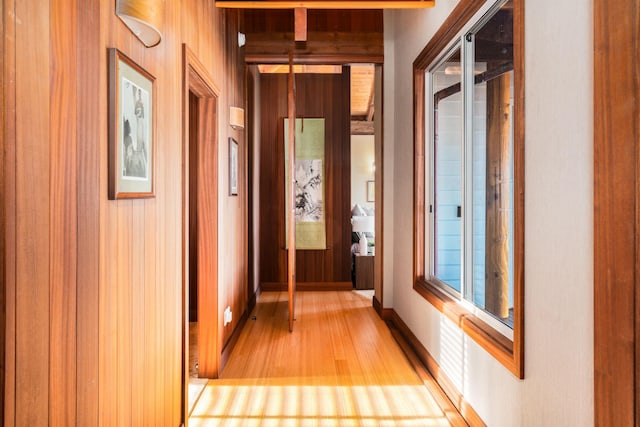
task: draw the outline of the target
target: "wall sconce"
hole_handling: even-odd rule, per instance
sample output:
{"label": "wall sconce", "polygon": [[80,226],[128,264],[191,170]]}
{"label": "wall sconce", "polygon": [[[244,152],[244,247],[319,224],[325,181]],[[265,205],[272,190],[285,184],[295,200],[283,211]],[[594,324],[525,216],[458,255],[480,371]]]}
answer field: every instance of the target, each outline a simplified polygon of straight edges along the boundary
{"label": "wall sconce", "polygon": [[142,43],[147,47],[153,47],[160,43],[162,35],[159,28],[162,20],[162,0],[116,0],[116,14]]}
{"label": "wall sconce", "polygon": [[230,107],[230,113],[229,117],[231,127],[237,130],[241,130],[244,129],[244,109],[237,107]]}
{"label": "wall sconce", "polygon": [[239,47],[243,47],[246,43],[246,36],[244,33],[240,32],[238,32],[238,45]]}

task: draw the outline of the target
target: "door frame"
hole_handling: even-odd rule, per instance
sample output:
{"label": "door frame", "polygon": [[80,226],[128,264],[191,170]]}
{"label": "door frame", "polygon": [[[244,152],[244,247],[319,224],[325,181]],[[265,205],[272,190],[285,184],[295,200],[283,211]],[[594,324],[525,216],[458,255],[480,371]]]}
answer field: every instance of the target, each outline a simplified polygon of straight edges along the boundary
{"label": "door frame", "polygon": [[640,165],[640,125],[637,117],[640,105],[640,50],[639,0],[619,0],[615,2],[594,0],[594,16],[594,412],[595,426],[624,425],[636,425],[640,422],[639,369],[638,358],[640,354],[640,246],[640,186],[638,169]]}
{"label": "door frame", "polygon": [[[383,105],[384,89],[384,79],[383,62],[365,61],[359,57],[347,54],[343,55],[336,54],[330,64],[346,66],[362,64],[370,64],[374,66],[375,72],[375,112],[374,116],[375,158],[375,213],[375,228],[376,244],[374,266],[374,296],[372,300],[372,305],[381,318],[384,310],[384,250],[383,246],[384,222],[384,117]],[[259,240],[260,229],[253,216],[253,211],[255,207],[253,200],[260,188],[251,185],[261,172],[255,169],[256,156],[254,134],[256,130],[253,120],[259,110],[259,105],[256,105],[256,92],[260,90],[260,84],[254,84],[260,79],[257,67],[250,72],[249,67],[255,66],[260,62],[250,61],[245,62],[247,85],[247,94],[249,141],[248,173],[249,187],[249,241],[254,242],[257,232]],[[259,246],[252,246],[250,242],[249,257],[249,265],[256,270],[251,276],[249,282],[255,278],[255,296],[262,291],[262,278],[260,274],[260,265],[262,261],[259,256],[260,250]],[[294,57],[294,64],[308,64],[317,62],[309,60],[309,56],[299,55]],[[251,299],[249,305],[250,311],[252,302],[255,303],[255,299]],[[272,63],[287,64],[276,61]],[[251,294],[252,287],[250,283],[249,288]]]}
{"label": "door frame", "polygon": [[198,342],[199,349],[208,348],[207,354],[213,355],[205,360],[199,360],[200,369],[206,378],[217,378],[219,373],[220,359],[220,346],[218,330],[218,163],[218,103],[220,92],[204,66],[186,44],[183,44],[183,74],[182,119],[183,129],[182,152],[182,313],[182,357],[183,361],[182,420],[184,425],[188,424],[189,346],[189,195],[189,147],[189,92],[198,97],[198,202],[198,217],[202,218],[206,213],[206,220],[199,221],[198,238]]}

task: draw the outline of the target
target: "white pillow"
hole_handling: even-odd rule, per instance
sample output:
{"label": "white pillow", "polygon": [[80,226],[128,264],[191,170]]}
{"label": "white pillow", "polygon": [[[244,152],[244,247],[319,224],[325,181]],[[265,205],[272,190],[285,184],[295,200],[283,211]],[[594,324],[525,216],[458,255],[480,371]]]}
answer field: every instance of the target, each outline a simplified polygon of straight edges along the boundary
{"label": "white pillow", "polygon": [[351,212],[351,216],[365,216],[367,215],[366,212],[360,205],[356,203],[352,209]]}

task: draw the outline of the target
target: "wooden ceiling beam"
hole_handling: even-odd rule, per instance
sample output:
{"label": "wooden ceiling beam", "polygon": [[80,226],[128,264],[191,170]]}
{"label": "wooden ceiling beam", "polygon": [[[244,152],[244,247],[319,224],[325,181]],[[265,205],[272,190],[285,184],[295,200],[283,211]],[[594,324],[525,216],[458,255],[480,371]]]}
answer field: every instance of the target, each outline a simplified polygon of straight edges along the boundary
{"label": "wooden ceiling beam", "polygon": [[[329,64],[342,65],[356,63],[383,64],[384,60],[383,54],[361,54],[347,53],[320,54],[304,53],[296,53],[295,64],[318,65],[325,65]],[[278,54],[258,54],[245,55],[245,62],[248,64],[279,64],[286,63],[287,59],[286,55]]]}
{"label": "wooden ceiling beam", "polygon": [[351,120],[351,135],[374,135],[374,121],[367,121]]}
{"label": "wooden ceiling beam", "polygon": [[292,1],[270,0],[215,0],[216,7],[225,8],[264,9],[293,9],[301,7],[311,9],[409,9],[430,8],[435,6],[435,0],[392,0],[380,1],[358,0],[347,1],[331,0],[312,0]]}
{"label": "wooden ceiling beam", "polygon": [[[342,64],[353,62],[379,64],[384,61],[384,41],[382,33],[313,32],[309,32],[305,43],[296,44],[294,52],[295,64]],[[287,63],[291,44],[294,40],[294,34],[290,32],[272,32],[268,33],[246,33],[245,62],[250,63],[262,63],[266,64]]]}
{"label": "wooden ceiling beam", "polygon": [[294,28],[295,38],[294,38],[296,42],[305,42],[307,39],[307,9],[302,7],[295,8],[294,21]]}
{"label": "wooden ceiling beam", "polygon": [[374,79],[371,79],[371,92],[369,98],[367,116],[367,121],[371,122],[373,120],[374,112],[374,102],[375,88]]}

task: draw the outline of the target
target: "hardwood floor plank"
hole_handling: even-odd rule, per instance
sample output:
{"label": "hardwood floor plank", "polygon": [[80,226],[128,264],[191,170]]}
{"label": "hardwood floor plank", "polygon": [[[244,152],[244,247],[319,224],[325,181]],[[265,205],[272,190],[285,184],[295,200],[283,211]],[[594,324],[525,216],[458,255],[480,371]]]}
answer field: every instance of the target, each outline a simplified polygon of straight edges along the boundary
{"label": "hardwood floor plank", "polygon": [[219,380],[210,380],[195,406],[189,421],[189,426],[244,425],[307,425],[320,426],[393,425],[450,426],[450,422],[436,399],[425,385],[424,372],[417,374],[385,324],[377,315],[371,305],[371,299],[354,292],[299,292],[296,303],[296,325],[293,334],[288,331],[286,292],[267,292],[260,295],[258,302],[242,333]]}

